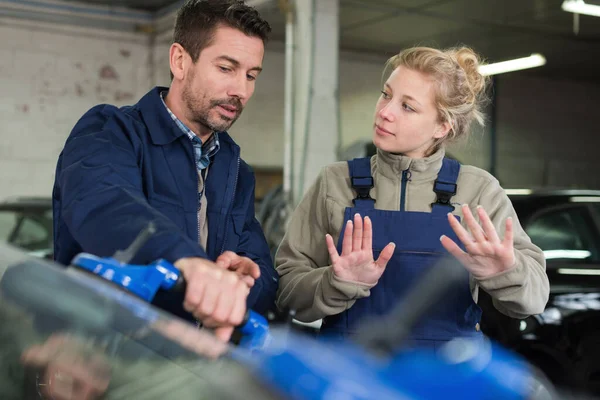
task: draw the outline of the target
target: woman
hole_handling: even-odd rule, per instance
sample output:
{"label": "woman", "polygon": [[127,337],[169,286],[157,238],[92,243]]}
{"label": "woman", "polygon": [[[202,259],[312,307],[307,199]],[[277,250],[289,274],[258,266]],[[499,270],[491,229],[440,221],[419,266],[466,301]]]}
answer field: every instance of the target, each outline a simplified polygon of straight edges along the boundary
{"label": "woman", "polygon": [[419,47],[403,51],[389,60],[387,66],[393,70],[376,105],[373,129],[377,154],[370,159],[359,159],[325,167],[296,210],[276,256],[277,269],[280,276],[278,307],[295,309],[298,320],[308,322],[323,318],[322,333],[350,335],[365,316],[384,314],[446,250],[460,261],[467,272],[463,286],[455,290],[412,334],[416,343],[432,347],[458,336],[478,336],[481,311],[477,305],[479,287],[490,294],[497,309],[508,316],[519,318],[543,312],[549,294],[544,255],[522,230],[510,201],[495,178],[483,170],[470,166],[464,166],[444,157],[446,144],[467,135],[472,122],[484,123],[480,109],[485,89],[485,79],[478,71],[479,57],[469,48],[441,50]]}

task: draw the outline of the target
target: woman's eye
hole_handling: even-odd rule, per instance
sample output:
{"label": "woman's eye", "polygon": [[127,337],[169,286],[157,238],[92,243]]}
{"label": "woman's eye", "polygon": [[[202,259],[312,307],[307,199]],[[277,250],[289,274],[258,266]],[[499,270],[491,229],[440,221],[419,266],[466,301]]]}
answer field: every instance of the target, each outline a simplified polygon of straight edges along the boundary
{"label": "woman's eye", "polygon": [[415,110],[407,104],[405,103],[403,103],[403,107],[406,111],[415,112]]}

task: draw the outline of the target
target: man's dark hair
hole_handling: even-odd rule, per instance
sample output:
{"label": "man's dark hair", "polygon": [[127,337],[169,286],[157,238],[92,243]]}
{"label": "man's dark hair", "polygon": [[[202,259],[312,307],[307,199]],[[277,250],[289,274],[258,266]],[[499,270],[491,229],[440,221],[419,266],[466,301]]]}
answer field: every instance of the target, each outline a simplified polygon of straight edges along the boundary
{"label": "man's dark hair", "polygon": [[173,42],[178,43],[186,50],[191,57],[193,62],[196,62],[202,50],[211,44],[217,27],[225,26],[237,29],[249,36],[261,38],[265,44],[271,31],[269,23],[261,17],[257,10],[247,5],[242,0],[187,0],[178,12],[174,29]]}

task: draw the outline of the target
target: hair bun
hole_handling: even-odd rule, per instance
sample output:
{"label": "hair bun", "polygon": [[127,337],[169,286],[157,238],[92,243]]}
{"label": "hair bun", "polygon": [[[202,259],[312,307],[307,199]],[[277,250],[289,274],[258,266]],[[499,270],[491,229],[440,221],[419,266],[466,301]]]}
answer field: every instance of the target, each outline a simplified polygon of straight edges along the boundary
{"label": "hair bun", "polygon": [[454,55],[457,63],[465,72],[469,86],[475,97],[479,97],[480,93],[485,90],[486,82],[486,77],[481,74],[478,69],[482,62],[477,54],[472,49],[465,47],[463,47],[455,50]]}

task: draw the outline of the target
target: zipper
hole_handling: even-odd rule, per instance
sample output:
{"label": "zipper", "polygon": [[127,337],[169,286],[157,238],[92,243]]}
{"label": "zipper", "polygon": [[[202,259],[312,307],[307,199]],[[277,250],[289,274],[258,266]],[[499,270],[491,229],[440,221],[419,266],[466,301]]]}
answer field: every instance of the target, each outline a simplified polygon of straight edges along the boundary
{"label": "zipper", "polygon": [[[200,220],[201,196],[203,196],[199,193],[198,192],[197,207],[197,241],[199,245],[200,243],[200,233],[201,235]],[[198,183],[197,187],[199,188],[200,184],[200,177],[198,177]],[[203,250],[207,251],[207,248]]]}
{"label": "zipper", "polygon": [[[237,188],[241,158],[238,155],[237,162],[237,168],[235,178],[233,193],[230,205],[225,219],[225,220],[227,224],[227,218],[229,215],[231,211],[235,197]],[[226,228],[225,230],[222,247],[220,253],[218,254],[222,254],[224,252],[227,241],[227,234],[228,230]]]}
{"label": "zipper", "polygon": [[[394,254],[398,253],[401,254],[405,254],[426,255],[433,255],[440,256],[444,255],[444,253],[437,251],[423,251],[403,250],[396,250],[395,249]],[[379,253],[384,249],[373,249],[374,253]]]}
{"label": "zipper", "polygon": [[[192,142],[192,148],[194,163],[194,169],[196,170],[197,184],[197,214],[196,212],[197,218],[197,242],[200,247],[200,217],[201,198],[201,194],[198,189],[200,188],[201,171],[199,171],[197,165],[195,161],[195,150]],[[194,317],[196,329],[202,329],[202,322]],[[204,248],[205,252],[208,250]]]}
{"label": "zipper", "polygon": [[406,196],[406,192],[407,184],[410,179],[411,174],[409,169],[407,169],[402,171],[401,190],[401,192],[400,211],[405,211]]}
{"label": "zipper", "polygon": [[397,252],[399,253],[406,254],[426,255],[443,255],[443,253],[442,252],[428,251],[415,251],[405,250],[401,250]]}

